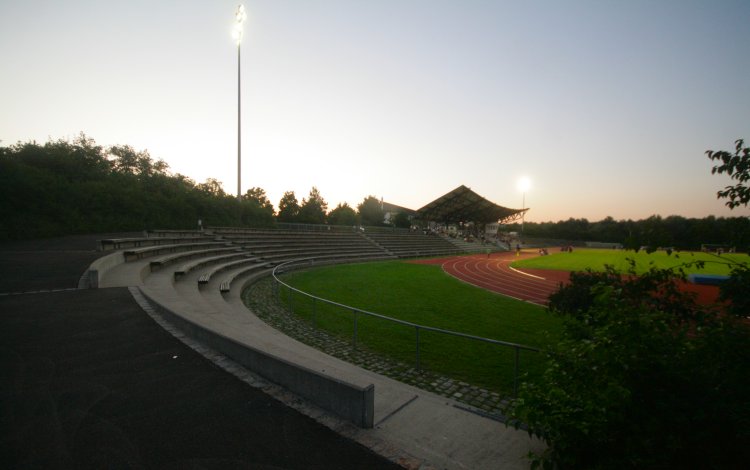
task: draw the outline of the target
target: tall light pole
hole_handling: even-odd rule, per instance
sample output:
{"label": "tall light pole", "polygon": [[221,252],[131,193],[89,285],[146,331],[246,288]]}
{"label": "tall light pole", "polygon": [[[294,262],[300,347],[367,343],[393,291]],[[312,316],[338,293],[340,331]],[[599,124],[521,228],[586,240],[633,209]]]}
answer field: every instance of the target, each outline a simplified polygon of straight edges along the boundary
{"label": "tall light pole", "polygon": [[233,31],[233,36],[237,42],[238,76],[238,80],[237,84],[238,90],[238,114],[237,119],[238,123],[237,140],[237,150],[238,154],[237,159],[237,198],[241,199],[241,78],[240,46],[243,34],[243,24],[247,16],[243,5],[241,3],[237,9],[235,16],[236,22]]}
{"label": "tall light pole", "polygon": [[531,186],[531,180],[527,177],[522,177],[518,183],[518,189],[522,192],[523,196],[522,201],[522,209],[524,209],[524,212],[522,212],[522,220],[521,231],[523,235],[525,213],[525,193],[529,190]]}

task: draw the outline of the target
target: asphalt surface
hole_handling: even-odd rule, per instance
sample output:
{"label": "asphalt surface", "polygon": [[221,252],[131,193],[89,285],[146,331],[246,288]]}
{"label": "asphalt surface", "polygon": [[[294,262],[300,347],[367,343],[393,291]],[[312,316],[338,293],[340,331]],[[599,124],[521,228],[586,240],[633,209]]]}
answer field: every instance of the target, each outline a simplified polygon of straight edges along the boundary
{"label": "asphalt surface", "polygon": [[230,375],[171,336],[139,308],[126,288],[74,290],[87,265],[102,254],[95,251],[95,240],[113,235],[102,235],[0,244],[0,467],[7,469],[61,468],[270,469],[372,469],[401,468],[364,447],[345,438]]}

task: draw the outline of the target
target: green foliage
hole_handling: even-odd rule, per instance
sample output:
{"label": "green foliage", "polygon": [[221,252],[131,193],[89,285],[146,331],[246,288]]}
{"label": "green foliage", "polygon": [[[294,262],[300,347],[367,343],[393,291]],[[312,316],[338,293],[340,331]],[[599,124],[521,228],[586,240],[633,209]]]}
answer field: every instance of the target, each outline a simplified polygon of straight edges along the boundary
{"label": "green foliage", "polygon": [[37,238],[82,233],[98,233],[116,231],[134,231],[155,228],[178,229],[195,228],[199,218],[207,225],[237,225],[240,221],[246,225],[273,225],[272,212],[255,211],[252,207],[226,195],[218,181],[211,179],[199,185],[179,174],[169,175],[164,161],[154,162],[146,151],[138,152],[128,146],[115,146],[105,149],[83,134],[71,142],[63,140],[51,141],[43,145],[31,142],[0,148],[0,229],[0,240]]}
{"label": "green foliage", "polygon": [[243,225],[266,226],[272,226],[274,223],[274,209],[264,190],[258,187],[254,187],[247,190],[241,201],[242,213],[241,219]]}
{"label": "green foliage", "polygon": [[728,312],[740,318],[746,318],[750,317],[750,265],[747,263],[737,263],[732,266],[731,277],[720,285],[720,294],[719,299],[728,302]]}
{"label": "green foliage", "polygon": [[750,330],[745,322],[718,312],[701,308],[677,287],[681,276],[669,270],[652,270],[642,276],[622,275],[611,269],[603,273],[581,273],[551,298],[550,308],[564,319],[563,339],[548,353],[548,366],[541,380],[523,385],[519,397],[507,409],[509,416],[528,424],[530,429],[548,442],[550,448],[542,455],[536,456],[536,463],[551,468],[738,468],[750,458],[750,402],[746,396],[750,380]]}
{"label": "green foliage", "polygon": [[329,224],[334,225],[353,226],[358,224],[356,212],[346,203],[339,203],[327,216]]}
{"label": "green foliage", "polygon": [[747,206],[750,201],[750,186],[747,185],[750,180],[750,148],[744,147],[744,139],[738,139],[735,143],[735,150],[734,154],[726,151],[715,151],[709,150],[705,152],[709,159],[713,161],[720,161],[721,165],[715,165],[712,169],[712,174],[721,174],[725,173],[738,182],[735,186],[726,186],[725,189],[717,192],[717,198],[725,198],[730,199],[724,204],[732,209],[742,205]]}
{"label": "green foliage", "polygon": [[[569,241],[594,241],[616,243],[622,243],[627,249],[638,250],[641,246],[664,247],[673,247],[686,250],[697,250],[705,243],[727,244],[745,252],[750,248],[750,220],[746,217],[720,217],[710,216],[700,219],[672,215],[667,217],[653,216],[643,220],[624,220],[616,221],[611,216],[597,222],[590,222],[586,219],[571,219],[555,222],[524,222],[524,236]],[[511,224],[506,227],[507,231],[520,231],[520,224]]]}
{"label": "green foliage", "polygon": [[384,223],[384,212],[380,201],[375,196],[367,196],[357,207],[358,212],[360,219],[362,225],[371,226],[382,226]]}
{"label": "green foliage", "polygon": [[209,195],[219,197],[223,197],[228,195],[223,189],[221,182],[213,178],[209,178],[203,183],[197,185],[197,189],[204,192]]}
{"label": "green foliage", "polygon": [[398,228],[411,228],[411,222],[408,216],[405,212],[398,212],[394,217],[393,224]]}
{"label": "green foliage", "polygon": [[293,191],[286,191],[283,195],[278,205],[279,209],[277,217],[278,221],[289,223],[298,221],[300,209],[299,203]]}
{"label": "green foliage", "polygon": [[325,201],[317,188],[313,186],[309,194],[308,198],[304,198],[300,207],[298,219],[298,222],[310,224],[324,224],[326,220],[327,202]]}

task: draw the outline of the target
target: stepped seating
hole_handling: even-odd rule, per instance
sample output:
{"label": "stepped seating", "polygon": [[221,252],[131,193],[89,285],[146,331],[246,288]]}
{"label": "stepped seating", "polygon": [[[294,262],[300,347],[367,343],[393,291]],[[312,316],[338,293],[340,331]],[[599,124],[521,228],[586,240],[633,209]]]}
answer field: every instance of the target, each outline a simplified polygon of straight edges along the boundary
{"label": "stepped seating", "polygon": [[454,254],[462,251],[443,238],[432,235],[424,235],[420,233],[412,233],[396,232],[392,233],[382,232],[371,232],[366,234],[367,237],[389,252],[401,258],[405,257],[426,256],[446,254]]}
{"label": "stepped seating", "polygon": [[161,229],[159,230],[150,230],[146,232],[148,237],[152,238],[156,237],[177,238],[187,238],[205,236],[211,235],[205,232],[198,230],[171,230]]}
{"label": "stepped seating", "polygon": [[281,230],[259,230],[254,232],[246,231],[240,234],[232,233],[228,234],[221,232],[215,233],[225,240],[238,244],[249,252],[266,260],[283,261],[297,257],[328,257],[334,255],[341,257],[349,256],[357,258],[368,258],[386,255],[383,250],[366,238],[357,233],[335,232],[304,232]]}
{"label": "stepped seating", "polygon": [[[229,232],[219,231],[202,237],[200,243],[193,241],[189,233],[182,234],[181,242],[130,248],[106,255],[90,268],[89,278],[94,276],[98,287],[137,286],[142,295],[157,309],[186,329],[186,333],[211,342],[212,346],[233,358],[240,358],[260,373],[362,427],[372,427],[374,419],[374,391],[372,383],[368,378],[352,374],[343,369],[330,367],[330,358],[320,359],[316,350],[302,346],[277,332],[248,312],[241,299],[242,289],[257,277],[268,275],[278,263],[295,260],[303,264],[318,265],[456,252],[446,241],[436,237],[402,234],[321,231],[317,232],[294,232],[287,230],[254,230],[243,229]],[[379,405],[382,416],[389,416],[387,405]],[[396,401],[404,402],[411,397],[405,395]],[[162,239],[176,241],[165,233]],[[331,393],[337,396],[335,400],[328,399]]]}
{"label": "stepped seating", "polygon": [[202,235],[201,236],[181,237],[141,237],[127,238],[105,239],[99,240],[99,249],[103,251],[150,246],[164,245],[186,243],[193,243],[210,240],[212,239]]}
{"label": "stepped seating", "polygon": [[481,241],[476,241],[472,242],[466,241],[460,238],[455,238],[445,235],[441,235],[441,237],[459,249],[465,252],[471,252],[475,253],[486,252],[487,250],[496,251],[505,250],[505,246],[501,247],[494,243],[481,243]]}
{"label": "stepped seating", "polygon": [[205,272],[198,277],[198,285],[205,285],[210,281],[212,277],[221,272],[234,268],[250,265],[259,265],[268,266],[270,264],[256,257],[250,257],[250,258],[235,260],[222,263],[215,266],[210,270]]}
{"label": "stepped seating", "polygon": [[231,286],[234,281],[238,279],[247,277],[251,273],[255,276],[261,276],[267,274],[274,267],[269,263],[264,264],[259,264],[241,269],[235,271],[227,274],[219,284],[219,290],[223,295],[231,291]]}
{"label": "stepped seating", "polygon": [[251,256],[249,253],[242,251],[237,251],[239,248],[233,248],[233,252],[228,254],[218,255],[216,256],[202,257],[196,260],[183,264],[173,271],[174,280],[177,280],[196,269],[208,266],[212,264],[219,263],[225,261],[229,261],[247,258]]}
{"label": "stepped seating", "polygon": [[184,252],[180,252],[173,254],[163,256],[155,260],[150,260],[150,267],[152,272],[174,263],[215,254],[241,251],[241,248],[232,246],[226,246],[221,248],[203,249],[195,250]]}
{"label": "stepped seating", "polygon": [[165,245],[158,245],[124,250],[123,254],[125,261],[133,261],[142,259],[148,257],[163,254],[212,248],[213,247],[232,246],[225,242],[204,242],[194,243],[190,242]]}

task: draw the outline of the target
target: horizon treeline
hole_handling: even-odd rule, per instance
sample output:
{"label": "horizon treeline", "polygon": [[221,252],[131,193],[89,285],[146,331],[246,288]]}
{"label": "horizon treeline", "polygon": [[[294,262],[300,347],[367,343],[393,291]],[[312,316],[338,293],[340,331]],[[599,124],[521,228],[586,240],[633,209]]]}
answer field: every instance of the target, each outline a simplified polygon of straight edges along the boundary
{"label": "horizon treeline", "polygon": [[[384,213],[379,200],[369,195],[355,208],[343,203],[330,210],[319,189],[313,186],[308,196],[299,201],[293,191],[286,191],[279,202],[277,213],[262,188],[250,188],[239,200],[224,191],[219,181],[211,178],[200,184],[181,174],[171,174],[166,162],[153,160],[147,151],[137,151],[128,145],[101,147],[83,133],[71,142],[61,139],[41,144],[30,142],[0,148],[0,240],[30,239],[77,234],[134,231],[154,229],[196,229],[199,218],[205,226],[275,227],[277,222],[340,225],[383,225]],[[747,250],[750,245],[750,220],[746,217],[707,217],[702,219],[652,216],[644,220],[615,220],[610,216],[599,222],[571,218],[565,221],[536,223],[525,222],[523,236],[539,238],[620,243],[630,247],[645,245],[695,249],[704,243],[724,244]],[[399,213],[390,222],[397,227],[410,227],[407,214]],[[521,232],[519,224],[508,224],[503,229]]]}
{"label": "horizon treeline", "polygon": [[[598,222],[591,222],[584,218],[570,218],[564,221],[535,223],[526,221],[523,226],[523,237],[553,239],[567,241],[588,241],[612,243],[621,243],[624,247],[633,249],[644,246],[655,247],[673,247],[679,249],[699,249],[702,244],[718,244],[736,248],[741,251],[750,251],[750,219],[746,217],[720,217],[710,216],[703,218],[690,218],[674,215],[666,217],[654,215],[646,219],[638,220],[616,220],[610,216]],[[521,233],[521,223],[505,225],[505,230]]]}
{"label": "horizon treeline", "polygon": [[203,226],[274,227],[277,222],[382,225],[384,215],[379,201],[373,196],[366,197],[356,210],[344,203],[327,212],[327,204],[314,185],[309,196],[299,203],[293,191],[285,193],[279,204],[278,215],[262,188],[251,188],[239,199],[226,193],[218,180],[211,178],[200,184],[182,174],[170,174],[168,165],[162,160],[154,161],[147,151],[137,151],[127,144],[104,148],[82,133],[71,142],[61,139],[41,144],[31,141],[0,148],[0,240],[18,240],[77,234],[136,231],[155,229],[195,229],[200,219]]}

